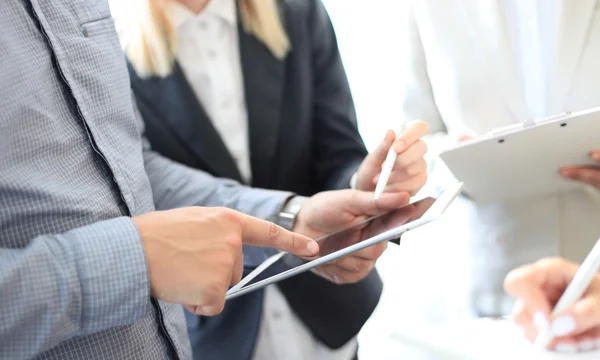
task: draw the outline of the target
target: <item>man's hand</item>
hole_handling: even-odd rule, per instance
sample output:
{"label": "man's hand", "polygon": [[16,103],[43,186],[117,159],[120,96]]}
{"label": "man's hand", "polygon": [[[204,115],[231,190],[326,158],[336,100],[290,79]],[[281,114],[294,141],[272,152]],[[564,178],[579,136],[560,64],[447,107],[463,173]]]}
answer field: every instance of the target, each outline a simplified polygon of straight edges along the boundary
{"label": "man's hand", "polygon": [[[297,217],[293,231],[316,239],[321,236],[337,231],[360,222],[372,216],[379,215],[396,209],[407,204],[410,198],[410,194],[405,192],[384,193],[378,200],[374,200],[374,193],[352,190],[342,190],[319,193],[307,200],[303,205]],[[383,242],[328,264],[319,267],[314,271],[321,276],[337,284],[352,283],[359,281],[368,275],[373,268],[376,261],[387,247],[387,242]],[[357,229],[353,237],[359,238],[372,230],[372,226],[382,226],[376,223],[368,227]]]}
{"label": "man's hand", "polygon": [[591,159],[598,163],[597,167],[581,166],[571,166],[562,168],[560,171],[561,176],[567,179],[578,181],[594,186],[596,189],[600,190],[600,149],[595,151],[591,151],[589,155]]}
{"label": "man's hand", "polygon": [[132,218],[139,231],[146,254],[152,296],[163,301],[184,305],[195,314],[209,316],[219,314],[224,307],[226,290],[241,280],[243,268],[242,243],[258,246],[271,247],[292,253],[298,256],[308,257],[318,254],[318,244],[307,237],[289,232],[280,227],[268,222],[254,218],[226,208],[212,208],[190,207],[168,211],[151,213]]}
{"label": "man's hand", "polygon": [[421,189],[425,183],[427,178],[427,164],[423,157],[427,151],[427,146],[420,138],[426,135],[428,131],[428,127],[426,123],[422,121],[417,121],[410,124],[404,133],[400,134],[396,137],[395,133],[391,130],[388,131],[383,141],[376,150],[367,156],[359,168],[356,175],[356,189],[364,191],[374,191],[385,160],[391,145],[398,154],[393,170],[391,174],[384,192],[409,192],[413,195]]}

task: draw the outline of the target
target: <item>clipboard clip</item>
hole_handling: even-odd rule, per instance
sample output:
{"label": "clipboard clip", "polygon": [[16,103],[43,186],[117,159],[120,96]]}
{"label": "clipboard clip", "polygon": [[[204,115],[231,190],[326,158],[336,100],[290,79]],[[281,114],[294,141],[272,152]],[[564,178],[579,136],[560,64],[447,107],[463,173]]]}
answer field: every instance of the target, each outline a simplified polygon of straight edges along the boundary
{"label": "clipboard clip", "polygon": [[562,113],[557,114],[547,117],[534,120],[534,124],[537,125],[552,121],[560,120],[563,119],[567,119],[571,117],[572,113],[571,111],[567,111]]}
{"label": "clipboard clip", "polygon": [[566,112],[553,115],[548,117],[536,119],[531,119],[511,125],[504,127],[490,130],[486,135],[494,136],[506,134],[514,132],[527,127],[539,125],[547,122],[570,118],[572,114],[570,111],[566,111]]}
{"label": "clipboard clip", "polygon": [[487,135],[490,136],[494,136],[501,135],[517,131],[525,127],[525,124],[520,122],[515,124],[500,128],[493,129],[488,132]]}

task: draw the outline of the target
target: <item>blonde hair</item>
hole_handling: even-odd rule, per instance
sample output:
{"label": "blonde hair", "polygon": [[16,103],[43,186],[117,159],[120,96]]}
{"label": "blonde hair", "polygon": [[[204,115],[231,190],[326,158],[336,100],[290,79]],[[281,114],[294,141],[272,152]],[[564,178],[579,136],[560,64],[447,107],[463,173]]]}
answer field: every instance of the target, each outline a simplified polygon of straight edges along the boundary
{"label": "blonde hair", "polygon": [[[140,77],[148,77],[155,76],[164,77],[169,75],[173,69],[177,45],[174,26],[170,22],[167,12],[171,3],[177,0],[130,0],[133,7],[127,17],[122,23],[121,40],[128,59]],[[280,18],[277,5],[277,0],[240,0],[240,15],[243,27],[246,32],[252,34],[262,41],[276,58],[281,60],[285,58],[290,48],[290,43]]]}

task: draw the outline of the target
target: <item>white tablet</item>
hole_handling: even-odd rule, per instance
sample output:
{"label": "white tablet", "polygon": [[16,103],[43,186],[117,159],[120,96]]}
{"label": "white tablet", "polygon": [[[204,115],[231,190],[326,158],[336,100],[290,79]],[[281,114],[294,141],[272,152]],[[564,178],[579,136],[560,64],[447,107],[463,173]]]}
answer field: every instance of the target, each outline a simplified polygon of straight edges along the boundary
{"label": "white tablet", "polygon": [[257,268],[242,279],[242,281],[230,289],[226,295],[226,299],[231,299],[280,281],[350,254],[383,241],[392,241],[399,244],[399,238],[403,233],[438,219],[461,191],[463,184],[458,184],[441,192],[435,196],[422,198],[391,212],[367,219],[355,225],[337,232],[316,239],[320,246],[320,254],[315,258],[308,261],[284,252],[275,255],[268,259]]}
{"label": "white tablet", "polygon": [[464,193],[478,202],[486,202],[544,195],[573,189],[581,185],[575,182],[563,179],[559,174],[559,168],[571,165],[598,166],[588,157],[591,150],[600,149],[600,107],[588,110],[539,120],[528,126],[521,124],[491,132],[479,138],[464,142],[453,148],[443,152],[439,155],[457,179],[464,183]]}

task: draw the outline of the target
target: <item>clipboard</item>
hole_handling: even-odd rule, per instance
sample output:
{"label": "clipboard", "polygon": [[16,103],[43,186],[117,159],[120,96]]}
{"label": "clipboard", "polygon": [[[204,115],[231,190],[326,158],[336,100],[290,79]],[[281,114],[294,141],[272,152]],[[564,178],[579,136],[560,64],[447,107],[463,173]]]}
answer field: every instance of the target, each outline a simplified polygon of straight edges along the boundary
{"label": "clipboard", "polygon": [[458,180],[464,183],[464,193],[477,202],[482,203],[546,195],[581,188],[582,184],[564,179],[559,174],[559,169],[568,165],[598,166],[589,156],[589,152],[596,149],[600,150],[600,106],[580,112],[562,114],[543,119],[534,120],[491,131],[481,137],[461,143],[440,153],[440,157]]}
{"label": "clipboard", "polygon": [[409,346],[445,360],[501,360],[516,359],[539,360],[596,360],[600,358],[600,350],[596,350],[574,354],[564,354],[535,347],[526,340],[521,330],[508,319],[480,319],[448,324],[406,328],[405,330],[398,330],[391,334],[392,340],[402,346]]}

